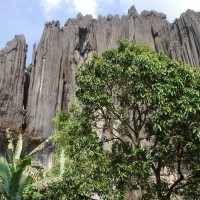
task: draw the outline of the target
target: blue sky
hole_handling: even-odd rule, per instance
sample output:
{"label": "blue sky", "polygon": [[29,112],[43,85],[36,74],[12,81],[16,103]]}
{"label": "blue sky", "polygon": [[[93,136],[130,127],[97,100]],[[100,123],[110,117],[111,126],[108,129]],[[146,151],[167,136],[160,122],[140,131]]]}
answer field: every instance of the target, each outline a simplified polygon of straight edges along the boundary
{"label": "blue sky", "polygon": [[53,20],[59,20],[62,27],[68,18],[75,18],[78,12],[81,12],[83,15],[88,14],[92,14],[96,18],[99,14],[103,15],[112,14],[118,14],[120,15],[127,14],[128,9],[134,4],[139,14],[142,10],[154,10],[165,13],[167,16],[168,21],[173,22],[174,19],[179,17],[181,13],[186,11],[188,9],[192,9],[196,11],[200,11],[200,0],[0,0],[0,42],[0,49],[4,48],[7,41],[13,39],[16,34],[24,34],[28,45],[28,51],[27,66],[31,61],[32,47],[35,42],[38,43],[41,37],[43,30],[45,22]]}

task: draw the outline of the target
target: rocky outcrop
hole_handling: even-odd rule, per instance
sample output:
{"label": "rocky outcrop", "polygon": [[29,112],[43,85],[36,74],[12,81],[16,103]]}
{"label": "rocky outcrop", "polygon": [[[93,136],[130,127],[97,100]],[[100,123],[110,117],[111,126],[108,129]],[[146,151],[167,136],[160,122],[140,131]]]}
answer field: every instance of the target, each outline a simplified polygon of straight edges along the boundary
{"label": "rocky outcrop", "polygon": [[[28,89],[25,79],[25,73],[24,66],[26,54],[26,46],[24,36],[16,36],[0,53],[0,119],[11,119],[16,126],[26,128],[26,131],[41,138],[41,141],[49,137],[52,133],[51,119],[55,116],[56,111],[69,109],[71,102],[75,95],[76,86],[75,81],[75,74],[80,65],[91,57],[92,51],[97,51],[99,54],[108,48],[113,48],[117,46],[116,41],[120,38],[126,38],[131,42],[144,43],[150,46],[157,51],[163,51],[172,58],[177,59],[181,58],[184,62],[196,67],[200,68],[200,13],[189,10],[183,14],[171,24],[166,19],[166,15],[155,11],[144,11],[139,15],[134,7],[130,7],[127,15],[122,17],[109,15],[107,17],[99,16],[98,19],[94,19],[89,15],[83,16],[79,13],[76,19],[69,19],[65,24],[63,28],[58,21],[53,21],[46,24],[39,44],[34,46],[30,84]],[[25,114],[27,114],[26,120],[24,121]]]}
{"label": "rocky outcrop", "polygon": [[64,27],[60,28],[59,22],[53,21],[46,24],[41,40],[35,52],[33,57],[31,77],[29,92],[28,111],[29,118],[28,129],[35,135],[40,136],[44,139],[52,135],[51,120],[55,115],[56,110],[62,109],[66,110],[70,107],[70,103],[74,96],[76,88],[75,81],[75,74],[79,66],[86,60],[90,58],[92,51],[97,51],[99,54],[108,48],[116,47],[116,41],[120,38],[126,38],[130,41],[135,42],[145,43],[155,48],[154,36],[152,33],[152,26],[157,31],[164,26],[168,26],[165,15],[154,12],[144,12],[140,17],[133,6],[129,11],[127,16],[122,17],[109,15],[106,17],[99,16],[97,20],[88,15],[83,17],[81,14],[78,14],[76,19],[70,19],[66,22]]}
{"label": "rocky outcrop", "polygon": [[62,51],[62,36],[58,22],[53,23],[49,23],[49,28],[47,24],[45,29],[40,42],[33,56],[33,64],[31,72],[31,77],[29,89],[28,104],[27,108],[28,112],[28,130],[35,135],[45,138],[52,134],[51,127],[51,119],[55,114],[56,109],[60,106],[59,98],[63,95],[60,93],[59,86],[62,79],[61,75]]}
{"label": "rocky outcrop", "polygon": [[153,33],[156,35],[155,40],[155,44],[156,50],[162,50],[172,58],[177,59],[182,59],[184,63],[190,64],[191,66],[200,67],[200,38],[200,12],[195,12],[191,10],[187,10],[186,13],[181,14],[180,18],[175,20],[172,25],[171,23],[169,27],[163,26],[157,33]]}
{"label": "rocky outcrop", "polygon": [[[11,125],[15,125],[21,129],[24,123],[24,118],[26,113],[24,105],[24,96],[25,68],[25,63],[27,47],[26,46],[25,37],[22,35],[18,35],[11,41],[7,43],[5,48],[0,51],[0,119],[2,123],[6,121]],[[0,128],[1,124],[0,122]]]}
{"label": "rocky outcrop", "polygon": [[184,62],[196,67],[200,67],[199,60],[200,50],[200,22],[199,20],[200,14],[190,10],[181,15],[180,19],[176,19],[173,24],[168,23],[164,14],[153,11],[144,11],[139,15],[134,7],[131,7],[128,12],[128,15],[123,17],[109,15],[106,17],[99,16],[98,19],[93,19],[92,16],[87,15],[83,17],[81,14],[78,14],[76,19],[70,19],[66,22],[64,27],[60,27],[59,21],[53,21],[46,24],[41,40],[34,53],[33,60],[33,66],[29,91],[28,112],[29,118],[28,129],[35,135],[40,136],[45,139],[52,134],[51,122],[51,118],[55,116],[55,111],[61,109],[68,110],[71,101],[74,96],[76,88],[75,81],[75,74],[79,66],[86,60],[90,58],[92,51],[97,51],[99,54],[108,48],[116,47],[116,41],[120,38],[125,38],[132,42],[144,43],[150,46],[157,51],[163,51],[173,58],[177,59],[181,58]]}

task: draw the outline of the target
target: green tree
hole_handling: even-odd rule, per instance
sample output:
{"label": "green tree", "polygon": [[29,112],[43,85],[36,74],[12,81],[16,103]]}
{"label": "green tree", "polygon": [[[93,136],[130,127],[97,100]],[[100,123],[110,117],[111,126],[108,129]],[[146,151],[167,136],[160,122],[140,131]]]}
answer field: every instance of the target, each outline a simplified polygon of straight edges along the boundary
{"label": "green tree", "polygon": [[59,171],[60,154],[65,154],[65,163],[64,170],[61,181],[49,186],[49,190],[46,196],[46,199],[93,199],[97,195],[103,199],[122,199],[122,196],[112,189],[114,182],[109,176],[109,168],[111,164],[109,157],[108,152],[104,151],[102,147],[102,143],[97,136],[95,128],[92,124],[92,119],[90,119],[87,112],[82,111],[80,107],[74,102],[69,112],[61,112],[53,119],[53,123],[56,129],[56,133],[53,138],[56,147],[55,158],[57,164],[54,168],[54,172]]}
{"label": "green tree", "polygon": [[[200,178],[200,127],[199,123],[200,119],[200,73],[198,69],[187,66],[180,62],[172,60],[162,53],[156,53],[146,46],[138,44],[130,44],[126,41],[120,41],[117,49],[110,49],[106,51],[100,56],[94,53],[92,59],[82,65],[79,70],[76,76],[76,82],[78,86],[77,96],[79,101],[82,103],[83,111],[91,121],[92,125],[100,132],[99,137],[102,143],[108,150],[110,161],[109,176],[113,181],[117,190],[121,191],[122,194],[130,194],[133,198],[135,190],[138,197],[144,199],[157,199],[164,200],[172,198],[177,195],[183,196],[187,199],[191,194],[193,199],[198,198],[200,194],[199,182]],[[88,137],[84,129],[80,130],[75,125],[73,134],[78,130],[81,140]],[[80,145],[80,140],[68,139],[65,140],[72,142],[76,145]],[[90,151],[96,154],[96,147]],[[84,148],[92,144],[86,143]],[[76,155],[77,152],[72,152]]]}

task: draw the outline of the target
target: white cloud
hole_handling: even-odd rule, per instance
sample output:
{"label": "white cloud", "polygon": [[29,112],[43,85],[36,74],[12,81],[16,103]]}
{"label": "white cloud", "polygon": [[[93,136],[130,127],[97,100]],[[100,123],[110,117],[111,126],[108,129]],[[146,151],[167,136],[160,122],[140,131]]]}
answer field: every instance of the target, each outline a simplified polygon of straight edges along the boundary
{"label": "white cloud", "polygon": [[109,9],[116,9],[116,14],[126,14],[129,8],[134,4],[139,14],[142,10],[155,10],[167,14],[167,18],[171,21],[176,17],[180,17],[180,13],[185,12],[188,8],[196,10],[200,10],[200,5],[199,0],[182,0],[180,4],[180,0],[170,0],[166,1],[154,0],[148,1],[150,0],[94,0],[39,0],[46,18],[50,18],[60,11],[69,15],[75,16],[79,12],[84,15],[92,13],[93,17],[97,17],[97,13],[100,14],[98,11],[106,10],[106,12],[109,12]]}
{"label": "white cloud", "polygon": [[[96,17],[96,13],[98,5],[102,0],[65,0],[40,0],[40,4],[46,16],[50,15],[51,11],[59,9],[66,9],[64,10],[70,9],[68,8],[75,10],[73,11],[77,13],[79,12],[83,14],[84,15],[88,14],[92,14],[95,18]],[[111,4],[112,4],[114,0],[108,0],[108,3]]]}
{"label": "white cloud", "polygon": [[41,5],[45,12],[49,12],[53,9],[55,9],[60,8],[64,1],[65,2],[64,0],[63,0],[40,0]]}
{"label": "white cloud", "polygon": [[152,1],[146,0],[119,0],[119,4],[120,10],[122,10],[125,12],[127,12],[128,8],[130,8],[130,6],[135,5],[136,8],[139,13],[144,10],[155,10],[159,12],[162,12],[166,14],[168,19],[172,22],[174,19],[179,17],[181,13],[185,12],[187,9],[191,9],[197,11],[199,11],[200,9],[200,1],[198,0],[174,0],[161,1],[159,0],[150,0]]}
{"label": "white cloud", "polygon": [[189,0],[191,1],[186,0],[182,0],[181,3],[177,1],[171,1],[171,6],[174,10],[175,11],[179,13],[185,12],[187,9],[191,9],[195,11],[199,11],[200,9],[200,4],[199,0]]}
{"label": "white cloud", "polygon": [[98,4],[96,0],[86,0],[88,1],[80,0],[72,0],[72,4],[77,12],[79,12],[83,14],[84,15],[88,14],[92,14],[95,18],[96,15],[96,11],[98,6]]}

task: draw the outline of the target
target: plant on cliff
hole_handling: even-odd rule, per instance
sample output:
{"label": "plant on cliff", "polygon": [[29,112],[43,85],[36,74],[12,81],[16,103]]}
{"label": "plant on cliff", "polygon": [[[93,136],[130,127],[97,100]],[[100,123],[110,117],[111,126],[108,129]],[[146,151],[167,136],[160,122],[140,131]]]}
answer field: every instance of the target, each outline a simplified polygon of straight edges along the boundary
{"label": "plant on cliff", "polygon": [[[126,41],[120,41],[117,49],[110,49],[106,51],[100,56],[94,53],[92,59],[82,65],[79,70],[76,76],[76,82],[78,86],[77,96],[82,105],[82,111],[86,118],[81,117],[77,123],[69,124],[67,122],[66,128],[74,126],[72,130],[64,140],[60,139],[61,145],[63,141],[68,146],[73,148],[69,150],[75,154],[70,158],[70,162],[78,162],[82,155],[84,158],[94,154],[98,154],[90,164],[99,168],[99,176],[104,176],[107,172],[109,177],[113,180],[116,190],[120,190],[122,194],[131,195],[136,191],[138,196],[143,199],[159,199],[165,200],[177,195],[189,197],[191,194],[193,199],[197,199],[200,194],[199,182],[200,178],[200,76],[199,70],[170,59],[162,53],[156,53],[144,45],[134,44],[130,44]],[[98,153],[103,154],[109,154],[110,162],[106,160],[108,166],[109,172],[99,167]],[[91,127],[86,124],[91,124],[95,126],[102,144],[108,151],[104,153],[99,148],[96,142],[95,130],[92,135],[86,135],[91,132]],[[81,129],[75,124],[87,122],[88,118],[90,123],[85,124],[86,127]],[[83,164],[81,160],[80,166],[75,164],[80,177]],[[90,170],[88,160],[85,160],[85,169]],[[85,153],[84,149],[90,147],[90,153]],[[79,147],[80,155],[77,154],[77,147]],[[97,177],[95,174],[90,181]],[[89,144],[88,137],[92,137]],[[78,133],[79,137],[73,135]],[[71,179],[68,175],[66,179]],[[77,179],[77,184],[81,183]]]}
{"label": "plant on cliff", "polygon": [[27,66],[25,70],[26,70],[26,72],[30,78],[31,71],[33,66],[32,65],[31,63],[29,66]]}

